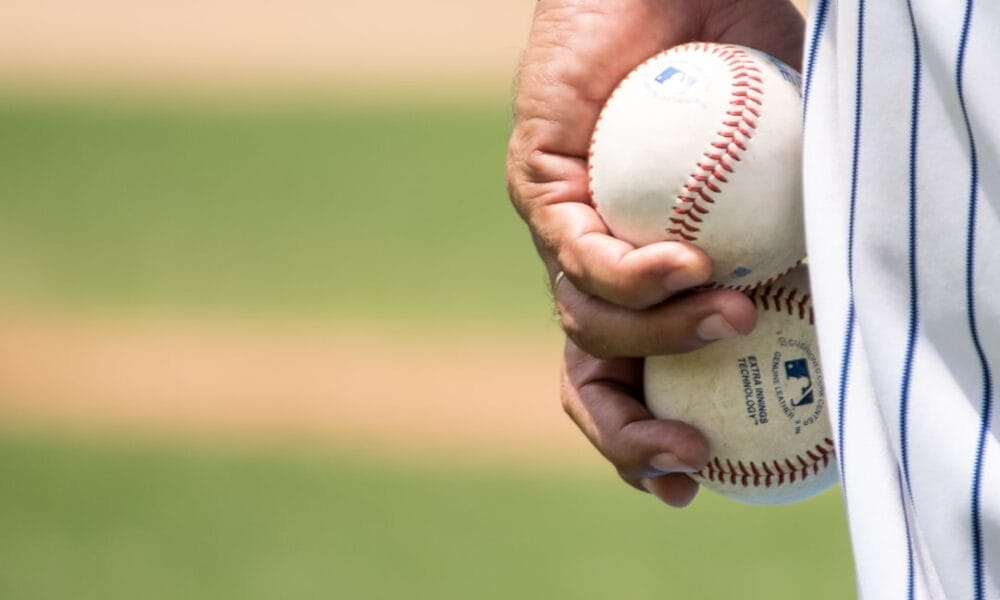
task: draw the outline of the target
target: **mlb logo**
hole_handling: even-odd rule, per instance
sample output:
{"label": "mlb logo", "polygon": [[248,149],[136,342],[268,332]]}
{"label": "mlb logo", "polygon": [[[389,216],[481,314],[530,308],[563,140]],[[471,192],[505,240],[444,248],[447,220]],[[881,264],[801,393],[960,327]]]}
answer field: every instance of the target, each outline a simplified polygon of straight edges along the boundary
{"label": "mlb logo", "polygon": [[690,90],[700,80],[692,73],[672,65],[667,67],[656,76],[655,81],[671,94],[683,94]]}
{"label": "mlb logo", "polygon": [[796,359],[784,362],[786,381],[797,380],[801,389],[798,394],[798,399],[792,399],[791,404],[794,407],[812,404],[814,401],[811,378],[807,361],[804,359]]}

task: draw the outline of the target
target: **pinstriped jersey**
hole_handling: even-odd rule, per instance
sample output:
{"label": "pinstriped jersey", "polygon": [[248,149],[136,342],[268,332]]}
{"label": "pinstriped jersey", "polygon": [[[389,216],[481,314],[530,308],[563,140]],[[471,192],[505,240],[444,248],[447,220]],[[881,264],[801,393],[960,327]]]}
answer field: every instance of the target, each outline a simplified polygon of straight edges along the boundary
{"label": "pinstriped jersey", "polygon": [[983,0],[815,0],[811,9],[804,74],[805,125],[804,168],[807,237],[817,324],[861,596],[867,600],[1000,598],[1000,454],[996,418],[1000,364],[1000,113],[1000,4]]}

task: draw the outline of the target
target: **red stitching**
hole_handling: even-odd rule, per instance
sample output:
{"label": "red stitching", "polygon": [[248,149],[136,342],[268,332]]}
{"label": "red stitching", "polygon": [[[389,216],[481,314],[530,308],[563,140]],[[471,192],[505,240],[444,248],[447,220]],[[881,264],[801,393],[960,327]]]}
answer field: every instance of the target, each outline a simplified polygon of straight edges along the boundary
{"label": "red stitching", "polygon": [[713,457],[706,467],[694,474],[705,479],[742,487],[761,487],[768,488],[796,482],[800,478],[804,480],[819,473],[822,468],[828,467],[835,450],[833,440],[824,437],[823,442],[801,454],[786,458],[783,465],[775,459],[772,463],[763,462],[759,464],[752,461],[745,463],[737,460],[736,465],[727,457],[724,466],[719,457]]}
{"label": "red stitching", "polygon": [[765,310],[783,310],[793,317],[797,315],[800,320],[808,320],[809,325],[814,323],[814,314],[810,295],[799,290],[773,286],[774,281],[791,271],[801,263],[801,261],[785,272],[752,289],[730,288],[745,292],[758,308]]}
{"label": "red stitching", "polygon": [[[782,277],[788,274],[803,263],[801,259],[784,271],[762,282],[752,285],[721,285],[716,282],[711,282],[705,285],[708,287],[730,289],[742,292],[751,296],[760,292]],[[812,323],[812,309],[810,303],[808,308],[810,323]],[[800,318],[804,318],[802,309],[800,311]]]}
{"label": "red stitching", "polygon": [[667,231],[669,233],[678,236],[683,239],[687,241],[695,241],[697,238],[685,233],[679,229],[672,228],[668,228]]}
{"label": "red stitching", "polygon": [[[651,57],[636,68],[618,84],[609,96],[607,103],[611,102],[623,85],[627,81],[644,66],[660,58],[665,54],[688,50],[701,51],[719,57],[729,67],[732,77],[729,107],[725,112],[728,119],[723,120],[717,139],[710,142],[710,148],[702,153],[706,160],[699,160],[685,187],[686,192],[677,196],[674,202],[683,204],[676,213],[696,223],[702,223],[703,219],[695,214],[706,215],[709,211],[707,207],[694,203],[694,195],[708,205],[715,204],[715,199],[710,195],[722,192],[721,185],[729,182],[724,173],[734,173],[733,162],[741,162],[740,153],[746,151],[755,130],[764,92],[761,86],[763,82],[761,71],[748,53],[735,46],[695,42],[676,47]],[[681,227],[667,227],[667,233],[689,241],[696,241],[697,237],[683,231],[700,231],[693,224],[670,219],[672,223]],[[593,205],[593,165],[589,160],[588,194]],[[589,156],[593,156],[593,147],[602,118],[599,114],[591,139]]]}

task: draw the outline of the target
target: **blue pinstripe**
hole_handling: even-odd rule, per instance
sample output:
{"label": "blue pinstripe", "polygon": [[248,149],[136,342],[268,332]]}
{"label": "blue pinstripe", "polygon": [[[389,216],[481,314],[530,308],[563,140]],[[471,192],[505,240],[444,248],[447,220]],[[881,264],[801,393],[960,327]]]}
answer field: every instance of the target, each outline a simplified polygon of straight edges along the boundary
{"label": "blue pinstripe", "polygon": [[828,0],[821,0],[817,3],[810,43],[807,55],[807,62],[805,72],[803,91],[803,120],[808,112],[810,95],[815,68],[816,57],[818,49],[826,23],[829,3]]}
{"label": "blue pinstripe", "polygon": [[909,287],[909,309],[908,332],[901,385],[899,419],[902,472],[908,489],[910,489],[910,480],[908,434],[908,414],[913,365],[919,322],[919,300],[917,262],[917,168],[920,110],[921,76],[921,53],[919,36],[913,14],[912,1],[907,2],[912,31],[913,51],[913,71],[912,78],[909,159],[909,228],[908,265]]}
{"label": "blue pinstripe", "polygon": [[[911,106],[909,160],[909,230],[908,259],[909,293],[909,321],[899,403],[899,428],[901,459],[901,476],[905,483],[902,487],[912,500],[910,473],[908,435],[908,417],[913,366],[917,336],[920,321],[917,261],[917,212],[918,204],[917,181],[921,88],[921,51],[920,40],[914,16],[912,0],[906,0],[912,33],[913,53],[913,67],[911,91]],[[909,517],[904,520],[906,528],[907,558],[907,599],[912,600],[914,596],[915,569]],[[901,502],[906,503],[907,499],[901,492]]]}
{"label": "blue pinstripe", "polygon": [[[907,551],[907,569],[906,596],[907,600],[914,600],[915,588],[915,574],[911,528],[909,522],[909,512],[904,509],[905,536]],[[899,497],[901,506],[906,506],[909,492],[908,486],[904,486],[902,475],[900,476],[899,487]]]}
{"label": "blue pinstripe", "polygon": [[[978,41],[990,35],[984,20],[988,15],[975,0],[962,0],[950,6],[953,11],[964,10],[962,18],[959,38],[949,37],[957,47],[957,57],[953,65],[957,104],[964,123],[969,174],[966,191],[954,193],[950,202],[967,201],[964,285],[967,332],[977,360],[971,361],[973,384],[979,374],[979,387],[970,392],[970,400],[979,411],[979,422],[971,469],[968,492],[969,551],[971,562],[966,581],[971,589],[962,598],[984,600],[996,591],[990,584],[988,566],[997,560],[987,552],[987,539],[991,534],[985,510],[995,499],[988,496],[987,477],[992,468],[993,413],[998,397],[992,373],[994,359],[987,353],[982,340],[983,281],[976,275],[993,264],[985,264],[981,240],[988,215],[981,183],[990,165],[981,147],[983,132],[973,125],[967,98],[974,91],[965,71],[968,60],[977,55]],[[899,0],[897,8],[907,8],[911,30],[912,56],[911,103],[909,141],[907,271],[908,313],[907,330],[895,335],[905,338],[905,350],[898,373],[873,372],[876,378],[897,376],[899,461],[898,497],[903,510],[907,565],[905,587],[901,571],[899,583],[883,581],[878,584],[891,583],[898,591],[891,597],[910,599],[932,591],[922,588],[916,549],[917,535],[913,487],[919,466],[914,454],[917,431],[910,428],[918,405],[915,385],[924,343],[922,335],[927,323],[924,273],[920,272],[922,251],[925,260],[931,260],[926,251],[929,240],[919,237],[920,209],[926,209],[939,200],[920,192],[921,162],[926,163],[925,152],[918,144],[925,143],[936,113],[928,113],[929,102],[937,97],[927,95],[926,69],[930,50],[928,35],[942,32],[917,28],[916,13],[923,15],[924,5],[912,0]],[[865,90],[864,75],[872,69],[873,51],[880,46],[874,30],[866,36],[866,30],[878,25],[867,21],[866,0],[843,3],[842,10],[853,4],[857,14],[844,14],[842,19],[835,18],[838,8],[836,0],[815,0],[803,91],[804,115],[814,120],[820,107],[815,100],[824,70],[838,65],[828,64],[827,55],[819,56],[819,49],[835,43],[836,25],[844,26],[846,33],[854,19],[857,33],[856,43],[853,120],[853,131],[841,132],[853,136],[849,167],[848,217],[845,255],[846,261],[847,289],[845,294],[846,314],[841,324],[841,360],[838,385],[838,413],[835,417],[840,467],[846,490],[845,448],[847,410],[854,410],[857,399],[849,393],[852,381],[858,377],[855,363],[860,350],[860,321],[869,318],[863,304],[856,304],[856,294],[866,292],[856,287],[857,260],[865,260],[864,249],[856,246],[856,227],[867,212],[861,179],[861,174],[863,144],[872,144],[876,127],[863,116],[872,103],[871,91]],[[842,80],[844,92],[850,93],[849,80]],[[850,61],[848,46],[840,58]],[[893,45],[898,38],[887,35],[886,41]],[[963,577],[964,573],[949,574],[946,583],[956,576]],[[892,555],[884,558],[894,561],[903,557]],[[932,536],[940,532],[932,528]]]}
{"label": "blue pinstripe", "polygon": [[856,314],[854,290],[854,257],[858,178],[861,134],[863,98],[864,34],[865,0],[859,0],[857,21],[858,33],[856,63],[855,98],[849,203],[849,213],[847,254],[848,288],[848,312],[846,320],[838,389],[838,401],[840,409],[838,416],[838,434],[839,464],[841,471],[841,478],[846,492],[846,477],[844,456],[845,438],[845,417],[847,409],[847,394],[854,343],[854,335],[856,328]]}
{"label": "blue pinstripe", "polygon": [[964,85],[964,68],[974,4],[973,0],[966,1],[956,67],[956,87],[970,148],[970,171],[968,201],[966,257],[966,298],[967,316],[971,339],[975,349],[982,375],[982,391],[980,413],[980,420],[971,493],[970,517],[972,534],[973,582],[974,600],[984,600],[985,567],[980,508],[983,468],[986,438],[991,426],[992,400],[992,378],[990,366],[981,345],[976,317],[975,288],[975,268],[976,224],[978,204],[979,166],[976,142],[965,100]]}
{"label": "blue pinstripe", "polygon": [[[838,464],[843,491],[847,491],[846,470],[844,459],[845,436],[844,431],[847,375],[853,341],[854,316],[853,293],[850,298],[848,312],[847,338],[845,345],[838,394],[837,436]],[[827,23],[827,17],[829,10],[829,0],[819,0],[816,5],[806,63],[803,91],[803,120],[808,115],[812,86],[814,78],[818,51]],[[859,64],[858,85],[858,104],[855,115],[855,129],[854,158],[852,166],[851,205],[851,246],[853,241],[853,209],[856,190],[856,178],[857,157],[859,150],[860,104],[860,66]]]}

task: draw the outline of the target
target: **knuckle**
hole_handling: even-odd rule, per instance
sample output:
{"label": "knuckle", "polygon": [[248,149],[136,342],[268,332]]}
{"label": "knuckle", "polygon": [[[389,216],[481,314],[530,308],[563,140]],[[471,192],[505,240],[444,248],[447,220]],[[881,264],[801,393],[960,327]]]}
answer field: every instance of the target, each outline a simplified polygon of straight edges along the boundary
{"label": "knuckle", "polygon": [[582,325],[578,319],[574,317],[571,311],[562,308],[559,310],[561,326],[564,332],[571,341],[587,353],[592,354],[589,350],[590,334]]}
{"label": "knuckle", "polygon": [[621,277],[616,274],[612,273],[608,281],[599,287],[601,296],[610,303],[621,308],[635,312],[645,310],[651,306],[650,294],[645,291],[640,284],[626,277]]}
{"label": "knuckle", "polygon": [[523,180],[516,166],[513,162],[509,162],[507,166],[506,175],[506,188],[508,200],[522,218],[526,218],[527,212],[527,206],[526,195],[523,188],[524,184]]}
{"label": "knuckle", "polygon": [[622,353],[617,351],[614,346],[606,340],[594,338],[585,348],[590,354],[596,358],[606,360],[615,359]]}
{"label": "knuckle", "polygon": [[575,413],[573,401],[572,397],[565,388],[560,395],[560,401],[561,407],[565,414],[571,418],[575,418]]}
{"label": "knuckle", "polygon": [[649,308],[661,299],[656,289],[650,287],[638,273],[617,263],[608,263],[604,261],[595,261],[595,253],[587,247],[581,238],[573,238],[565,241],[559,251],[559,260],[568,274],[572,273],[577,281],[590,293],[613,305],[632,311],[640,311]]}
{"label": "knuckle", "polygon": [[598,359],[609,359],[615,357],[612,346],[605,337],[599,332],[594,331],[593,327],[589,327],[572,308],[564,305],[559,305],[560,322],[564,332],[570,340],[586,353]]}
{"label": "knuckle", "polygon": [[556,249],[556,257],[559,264],[569,278],[570,277],[576,281],[583,280],[587,275],[586,270],[581,265],[577,258],[578,254],[577,241],[571,238],[558,243],[558,240],[552,239],[547,240],[552,248]]}
{"label": "knuckle", "polygon": [[618,304],[627,309],[634,311],[639,311],[647,309],[650,305],[650,301],[640,291],[634,290],[623,290],[623,293],[618,298]]}
{"label": "knuckle", "polygon": [[518,191],[516,185],[516,174],[512,162],[508,161],[505,175],[506,187],[508,199],[515,205],[518,203],[519,197]]}

